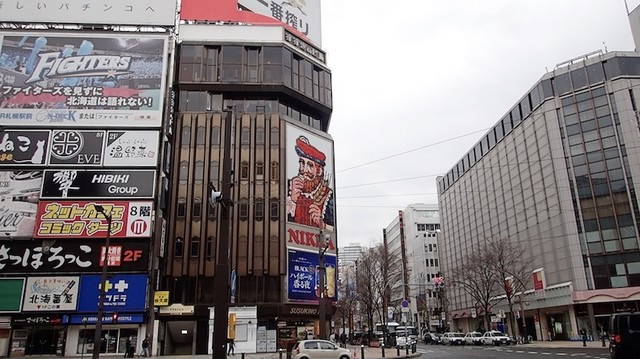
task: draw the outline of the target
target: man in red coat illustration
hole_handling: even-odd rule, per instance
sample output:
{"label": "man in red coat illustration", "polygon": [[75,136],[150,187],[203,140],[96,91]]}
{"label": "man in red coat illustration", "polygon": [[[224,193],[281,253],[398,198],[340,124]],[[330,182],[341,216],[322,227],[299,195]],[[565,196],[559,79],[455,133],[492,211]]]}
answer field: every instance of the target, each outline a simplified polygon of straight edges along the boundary
{"label": "man in red coat illustration", "polygon": [[299,136],[296,140],[295,150],[299,157],[299,163],[298,174],[288,181],[287,212],[288,220],[299,224],[332,230],[334,225],[334,197],[327,174],[325,173],[326,155],[311,144],[305,136]]}

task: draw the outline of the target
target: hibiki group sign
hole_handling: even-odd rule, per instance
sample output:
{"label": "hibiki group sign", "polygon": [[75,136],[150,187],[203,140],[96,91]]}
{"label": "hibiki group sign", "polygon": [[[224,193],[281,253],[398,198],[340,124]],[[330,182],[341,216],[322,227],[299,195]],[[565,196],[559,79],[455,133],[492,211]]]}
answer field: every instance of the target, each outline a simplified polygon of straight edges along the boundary
{"label": "hibiki group sign", "polygon": [[96,199],[105,198],[153,198],[153,193],[155,186],[156,170],[70,170],[45,170],[41,195],[40,199],[61,198],[92,198]]}
{"label": "hibiki group sign", "polygon": [[[105,310],[122,312],[131,311],[144,311],[146,302],[147,276],[144,274],[138,274],[126,275],[113,275],[106,282],[104,306]],[[81,277],[81,287],[80,297],[78,305],[78,312],[94,312],[98,310],[97,305],[100,292],[101,279],[100,275],[87,275]]]}
{"label": "hibiki group sign", "polygon": [[109,35],[46,33],[17,34],[0,32],[0,97],[0,124],[16,126],[26,125],[66,127],[89,126],[112,127],[160,127],[162,122],[162,99],[164,92],[166,73],[167,36],[150,35]]}
{"label": "hibiki group sign", "polygon": [[96,210],[95,205],[99,204],[103,206],[106,214],[112,217],[111,236],[115,238],[134,237],[143,237],[147,238],[151,236],[151,217],[154,204],[150,201],[139,202],[117,201],[104,202],[76,201],[39,201],[34,237],[39,238],[56,238],[62,236],[72,238],[105,237],[109,225],[103,215]]}

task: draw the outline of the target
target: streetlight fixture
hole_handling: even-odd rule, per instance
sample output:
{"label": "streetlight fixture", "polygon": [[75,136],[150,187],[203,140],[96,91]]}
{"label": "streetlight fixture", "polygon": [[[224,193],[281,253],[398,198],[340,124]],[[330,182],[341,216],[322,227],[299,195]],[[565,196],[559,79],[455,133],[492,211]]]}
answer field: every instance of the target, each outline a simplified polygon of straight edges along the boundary
{"label": "streetlight fixture", "polygon": [[102,329],[104,310],[104,302],[107,289],[106,280],[107,282],[107,270],[109,259],[109,252],[112,221],[112,216],[106,213],[104,207],[96,204],[94,207],[96,211],[104,216],[107,222],[107,232],[106,236],[105,247],[101,254],[102,263],[101,280],[99,289],[100,291],[96,324],[95,328],[94,345],[92,355],[92,359],[99,359],[101,348],[102,337],[101,333]]}
{"label": "streetlight fixture", "polygon": [[327,241],[331,236],[328,234],[323,234],[322,230],[320,230],[318,242],[319,270],[318,268],[319,284],[319,316],[320,318],[319,323],[320,327],[319,333],[320,339],[327,339],[326,303],[325,276],[326,270],[324,262],[324,256],[329,246],[329,242]]}

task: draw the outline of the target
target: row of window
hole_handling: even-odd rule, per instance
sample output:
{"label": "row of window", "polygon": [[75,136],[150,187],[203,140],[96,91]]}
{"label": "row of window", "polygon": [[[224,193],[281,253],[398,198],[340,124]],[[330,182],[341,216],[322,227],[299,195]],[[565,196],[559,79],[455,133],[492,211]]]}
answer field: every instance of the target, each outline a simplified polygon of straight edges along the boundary
{"label": "row of window", "polygon": [[267,114],[278,113],[282,114],[311,127],[322,130],[321,124],[321,120],[318,116],[288,105],[276,99],[272,100],[268,100],[262,99],[258,100],[250,99],[223,100],[222,94],[205,91],[180,91],[179,111],[184,112],[219,112],[224,110],[224,105],[233,106],[235,113],[262,113]]}
{"label": "row of window", "polygon": [[467,153],[443,178],[439,184],[441,193],[449,188],[455,181],[478,161],[506,135],[514,128],[545,100],[556,95],[562,95],[572,91],[577,91],[586,87],[601,84],[603,81],[626,75],[640,76],[640,57],[616,57],[568,72],[549,79],[542,80],[491,129],[472,150]]}
{"label": "row of window", "polygon": [[251,83],[282,84],[295,90],[328,106],[332,105],[331,72],[293,52],[285,46],[253,46],[231,45],[182,45],[180,51],[179,82],[239,83]]}
{"label": "row of window", "polygon": [[[254,218],[257,221],[263,221],[265,214],[265,203],[264,199],[257,199],[253,202]],[[249,204],[247,199],[241,199],[234,204],[238,207],[238,214],[240,219],[245,221],[249,219]],[[273,198],[269,200],[269,219],[272,221],[278,221],[279,219],[280,204],[277,198]],[[202,218],[203,204],[201,198],[194,198],[192,205],[192,210],[190,218],[197,221]],[[176,215],[176,219],[186,219],[187,203],[186,198],[183,197],[178,199]],[[217,214],[215,206],[209,204],[207,216],[210,220],[216,219]]]}

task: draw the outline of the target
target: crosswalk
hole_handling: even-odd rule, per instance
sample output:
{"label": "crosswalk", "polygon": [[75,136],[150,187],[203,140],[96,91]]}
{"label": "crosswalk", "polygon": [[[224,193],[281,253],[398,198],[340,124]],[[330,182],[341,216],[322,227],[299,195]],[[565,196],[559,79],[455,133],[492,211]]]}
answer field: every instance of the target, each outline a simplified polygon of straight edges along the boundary
{"label": "crosswalk", "polygon": [[[508,354],[523,354],[545,356],[550,356],[583,359],[609,359],[609,356],[601,353],[582,353],[584,352],[575,353],[560,351],[549,351],[542,349],[515,349],[496,347],[472,347],[464,346],[455,348],[459,350],[472,351],[480,350],[501,352]],[[437,353],[441,353],[442,351],[447,349],[447,347],[435,347],[434,349],[428,348],[419,348],[415,351],[422,354]]]}

